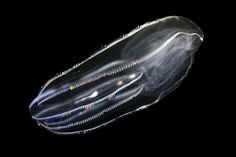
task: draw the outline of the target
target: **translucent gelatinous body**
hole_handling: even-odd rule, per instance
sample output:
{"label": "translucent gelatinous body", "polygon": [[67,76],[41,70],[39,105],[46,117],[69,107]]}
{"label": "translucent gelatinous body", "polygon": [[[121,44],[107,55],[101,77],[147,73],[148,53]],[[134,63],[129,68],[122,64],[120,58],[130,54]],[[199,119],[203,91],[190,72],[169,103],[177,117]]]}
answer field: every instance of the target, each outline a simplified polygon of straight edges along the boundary
{"label": "translucent gelatinous body", "polygon": [[179,85],[188,72],[192,64],[193,56],[203,41],[203,33],[198,26],[188,19],[183,17],[171,16],[142,25],[122,38],[117,40],[95,54],[83,62],[55,77],[48,81],[38,95],[32,102],[29,107],[32,117],[42,126],[52,132],[59,134],[75,134],[88,131],[95,129],[129,113],[145,108],[158,101]]}

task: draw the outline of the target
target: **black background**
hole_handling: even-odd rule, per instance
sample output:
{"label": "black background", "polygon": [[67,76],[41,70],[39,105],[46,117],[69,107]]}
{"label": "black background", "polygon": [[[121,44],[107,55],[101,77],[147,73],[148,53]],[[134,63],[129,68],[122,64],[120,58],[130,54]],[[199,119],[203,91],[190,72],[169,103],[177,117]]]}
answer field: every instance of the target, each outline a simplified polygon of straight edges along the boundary
{"label": "black background", "polygon": [[[36,5],[24,8],[18,8],[11,16],[8,20],[10,32],[8,38],[15,43],[8,47],[7,53],[10,57],[11,61],[14,65],[9,67],[10,74],[14,81],[8,86],[14,86],[14,90],[8,92],[12,97],[8,98],[11,114],[3,121],[7,122],[7,126],[2,129],[8,133],[8,138],[7,143],[11,146],[18,146],[22,145],[25,147],[20,152],[26,153],[28,148],[36,153],[40,153],[45,154],[47,149],[54,153],[67,152],[75,152],[78,156],[83,154],[98,153],[107,154],[111,149],[113,154],[120,153],[125,154],[125,150],[130,150],[135,153],[144,150],[146,153],[154,151],[158,152],[164,149],[171,151],[178,150],[196,152],[203,150],[208,150],[218,142],[216,125],[220,120],[214,116],[214,112],[215,104],[211,98],[210,94],[214,87],[214,80],[211,79],[214,72],[212,63],[216,61],[212,57],[213,52],[216,57],[218,51],[214,50],[212,42],[215,38],[214,33],[216,29],[213,24],[216,20],[209,7],[198,6],[194,4],[176,5],[170,6],[168,5],[152,3],[138,6],[124,4],[117,6],[118,2],[107,5],[99,6],[91,2],[91,6],[78,5],[74,6],[53,5],[49,7],[39,7]],[[181,86],[158,103],[147,109],[120,119],[107,126],[86,134],[70,136],[63,136],[55,135],[42,128],[38,127],[36,123],[31,118],[28,106],[38,93],[41,87],[48,79],[82,61],[99,49],[104,45],[108,44],[124,34],[126,34],[136,27],[150,21],[170,15],[175,15],[184,16],[195,22],[203,31],[205,35],[203,43],[198,52],[196,52],[195,61],[192,70],[183,82]]]}

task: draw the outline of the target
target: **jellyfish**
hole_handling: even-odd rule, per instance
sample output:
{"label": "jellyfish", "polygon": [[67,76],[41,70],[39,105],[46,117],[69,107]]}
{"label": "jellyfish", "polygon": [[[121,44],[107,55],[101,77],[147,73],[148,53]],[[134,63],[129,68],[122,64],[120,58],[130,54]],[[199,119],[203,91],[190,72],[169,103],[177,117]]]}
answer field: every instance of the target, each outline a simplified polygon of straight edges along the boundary
{"label": "jellyfish", "polygon": [[198,49],[203,41],[204,36],[202,30],[193,22],[185,17],[177,16],[169,16],[145,24],[138,27],[122,37],[103,48],[82,62],[65,71],[51,79],[46,83],[37,96],[29,105],[29,109],[33,119],[40,125],[49,131],[58,134],[67,135],[84,133],[104,126],[124,116],[144,109],[156,103],[179,86],[188,73],[193,63],[194,54]]}

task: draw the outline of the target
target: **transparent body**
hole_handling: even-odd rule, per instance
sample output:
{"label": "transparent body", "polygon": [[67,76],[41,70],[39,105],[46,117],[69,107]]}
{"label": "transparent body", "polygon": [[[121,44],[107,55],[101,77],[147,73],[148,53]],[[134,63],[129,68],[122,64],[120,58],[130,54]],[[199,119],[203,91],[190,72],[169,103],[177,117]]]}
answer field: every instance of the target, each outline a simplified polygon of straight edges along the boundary
{"label": "transparent body", "polygon": [[186,75],[191,67],[193,60],[193,56],[203,41],[203,33],[199,27],[187,18],[175,16],[171,16],[142,25],[125,36],[115,41],[96,53],[88,59],[48,81],[38,95],[32,102],[29,107],[33,119],[45,128],[54,133],[61,134],[76,134],[96,129],[121,117],[128,114],[145,108],[157,102],[178,86]]}

